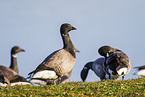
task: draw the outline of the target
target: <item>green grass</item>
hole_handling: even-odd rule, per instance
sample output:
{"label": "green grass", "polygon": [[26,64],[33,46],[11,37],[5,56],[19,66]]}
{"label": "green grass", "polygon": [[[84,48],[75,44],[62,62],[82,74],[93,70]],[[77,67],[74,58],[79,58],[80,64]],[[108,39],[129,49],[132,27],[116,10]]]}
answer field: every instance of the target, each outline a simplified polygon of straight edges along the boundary
{"label": "green grass", "polygon": [[129,97],[127,96],[133,97],[131,96],[136,96],[145,97],[145,78],[137,78],[139,79],[125,80],[121,80],[117,81],[113,80],[108,80],[100,82],[70,82],[63,85],[59,85],[41,86],[37,86],[23,85],[25,86],[20,85],[9,87],[0,87],[0,97],[3,96],[18,96],[25,97],[25,96],[29,97],[33,97],[50,96],[56,96],[60,97],[64,96],[77,97],[92,96],[92,97],[96,96],[100,97],[111,96],[118,96],[116,97],[122,96]]}

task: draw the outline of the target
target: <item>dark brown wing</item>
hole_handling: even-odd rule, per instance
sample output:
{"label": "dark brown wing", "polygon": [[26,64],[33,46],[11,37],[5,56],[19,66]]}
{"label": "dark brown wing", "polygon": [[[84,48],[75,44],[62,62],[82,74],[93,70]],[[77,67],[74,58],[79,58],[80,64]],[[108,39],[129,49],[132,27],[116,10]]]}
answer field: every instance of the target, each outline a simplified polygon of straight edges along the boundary
{"label": "dark brown wing", "polygon": [[9,81],[14,75],[17,75],[17,73],[11,69],[7,67],[0,65],[0,69],[3,73],[6,78],[8,78]]}
{"label": "dark brown wing", "polygon": [[138,67],[133,67],[139,69],[137,70],[141,70],[145,69],[145,66],[140,66]]}
{"label": "dark brown wing", "polygon": [[[47,58],[45,58],[45,60],[34,71],[30,72],[28,75],[35,74],[37,72],[42,70],[53,70],[53,67],[51,66],[49,67],[49,66],[46,66],[46,64],[48,64],[50,60],[51,61],[52,59],[51,58],[53,57],[53,55],[55,55],[55,53],[57,53],[59,50],[58,50],[49,55]],[[51,60],[50,59],[51,59]]]}
{"label": "dark brown wing", "polygon": [[17,75],[13,76],[13,77],[10,81],[11,83],[16,82],[27,82],[25,78],[21,76]]}

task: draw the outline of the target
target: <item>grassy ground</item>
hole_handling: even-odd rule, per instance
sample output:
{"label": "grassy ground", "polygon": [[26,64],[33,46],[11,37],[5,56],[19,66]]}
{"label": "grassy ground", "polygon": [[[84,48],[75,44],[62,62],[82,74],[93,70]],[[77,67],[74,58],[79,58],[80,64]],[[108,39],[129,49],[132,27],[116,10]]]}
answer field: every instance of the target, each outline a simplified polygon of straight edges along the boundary
{"label": "grassy ground", "polygon": [[37,86],[23,85],[25,86],[20,85],[9,87],[0,87],[0,97],[3,96],[19,96],[23,97],[24,96],[31,97],[52,96],[60,96],[58,97],[66,96],[79,97],[90,96],[94,97],[95,96],[103,97],[108,96],[124,96],[126,97],[131,96],[129,97],[136,96],[145,97],[145,78],[138,78],[138,79],[118,81],[110,80],[108,80],[100,82],[70,82],[63,85],[59,85],[41,86]]}

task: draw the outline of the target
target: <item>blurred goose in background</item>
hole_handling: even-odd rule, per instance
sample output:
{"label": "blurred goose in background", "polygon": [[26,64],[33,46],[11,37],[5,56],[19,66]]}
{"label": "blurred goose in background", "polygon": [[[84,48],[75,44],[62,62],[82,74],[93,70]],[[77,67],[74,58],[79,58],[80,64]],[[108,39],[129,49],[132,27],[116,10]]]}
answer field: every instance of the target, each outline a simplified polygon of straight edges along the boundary
{"label": "blurred goose in background", "polygon": [[116,77],[112,76],[109,78],[109,75],[104,71],[103,66],[105,59],[106,58],[102,57],[95,60],[96,61],[89,62],[86,64],[85,65],[82,70],[81,73],[81,78],[83,82],[86,80],[88,73],[91,68],[92,72],[93,70],[94,72],[101,80],[101,81],[105,79],[118,79]]}
{"label": "blurred goose in background", "polygon": [[12,76],[11,79],[8,79],[0,69],[0,86],[5,86],[10,85],[8,86],[21,85],[31,85],[31,83],[26,80],[26,79],[21,76],[17,75]]}
{"label": "blurred goose in background", "polygon": [[11,64],[9,68],[2,65],[0,65],[0,69],[2,73],[3,71],[4,76],[9,79],[7,80],[10,80],[13,76],[18,74],[18,70],[17,59],[17,53],[24,51],[24,50],[17,46],[14,46],[11,50]]}
{"label": "blurred goose in background", "polygon": [[14,46],[11,50],[11,64],[9,68],[10,68],[16,72],[18,73],[19,71],[17,61],[17,53],[26,51],[18,46]]}
{"label": "blurred goose in background", "polygon": [[134,74],[145,77],[145,64],[144,66],[134,67],[135,68],[139,69],[138,70],[138,72]]}
{"label": "blurred goose in background", "polygon": [[19,76],[18,73],[19,69],[18,71],[17,58],[17,53],[25,51],[26,50],[24,50],[17,46],[14,46],[11,50],[11,64],[9,68],[2,65],[0,65],[0,82],[3,83],[10,84],[14,82],[26,81],[23,77]]}
{"label": "blurred goose in background", "polygon": [[3,70],[0,70],[0,86],[5,86],[10,85],[8,86],[19,85],[24,85],[28,84],[31,85],[31,83],[29,82],[24,78],[16,73],[16,72],[9,68],[5,67],[4,66]]}
{"label": "blurred goose in background", "polygon": [[104,56],[105,57],[104,68],[104,69],[109,76],[119,77],[123,77],[121,78],[124,79],[124,76],[129,73],[131,68],[131,64],[129,59],[127,55],[125,53],[118,49],[110,47],[111,46],[103,46],[101,47],[100,47],[98,51],[100,55]]}
{"label": "blurred goose in background", "polygon": [[58,82],[60,85],[61,81],[61,77],[70,72],[72,69],[75,63],[76,58],[76,54],[77,50],[74,46],[70,38],[69,33],[71,30],[75,30],[77,29],[69,24],[65,23],[66,24],[62,24],[60,28],[60,32],[63,42],[63,48],[53,52],[54,53],[52,53],[47,57],[45,59],[35,70],[29,73],[31,82],[32,82],[33,78],[35,81],[36,77],[37,79],[41,79],[54,80],[55,82],[53,83],[57,84],[56,79],[58,79]]}

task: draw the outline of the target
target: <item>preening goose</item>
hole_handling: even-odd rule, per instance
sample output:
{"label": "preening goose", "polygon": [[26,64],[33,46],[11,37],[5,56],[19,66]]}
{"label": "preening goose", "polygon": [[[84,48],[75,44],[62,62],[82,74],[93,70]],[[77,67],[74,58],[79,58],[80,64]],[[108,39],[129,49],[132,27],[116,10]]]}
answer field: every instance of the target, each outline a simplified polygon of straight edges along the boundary
{"label": "preening goose", "polygon": [[138,70],[138,72],[134,74],[145,77],[145,64],[144,66],[134,67],[135,68],[139,69]]}
{"label": "preening goose", "polygon": [[129,59],[127,55],[125,53],[118,49],[110,47],[111,46],[104,46],[100,47],[98,51],[100,55],[104,56],[105,58],[104,67],[104,71],[105,69],[106,73],[115,77],[122,77],[123,80],[124,78],[124,76],[129,73],[131,68],[131,64]]}
{"label": "preening goose", "polygon": [[89,62],[86,64],[85,65],[82,70],[81,73],[81,78],[83,82],[86,80],[88,73],[91,68],[92,72],[93,70],[94,72],[101,80],[108,79],[116,79],[116,77],[112,76],[109,78],[109,75],[104,71],[103,66],[105,59],[106,58],[102,57],[95,60],[96,61]]}
{"label": "preening goose", "polygon": [[76,53],[77,51],[72,42],[70,38],[69,33],[71,30],[75,30],[77,29],[69,24],[65,23],[66,24],[62,24],[60,28],[60,32],[63,42],[63,48],[53,52],[54,53],[52,53],[47,57],[45,59],[35,70],[29,73],[31,81],[36,78],[53,80],[58,79],[60,85],[60,83],[61,77],[66,74],[70,72],[72,69],[75,63],[76,57]]}

